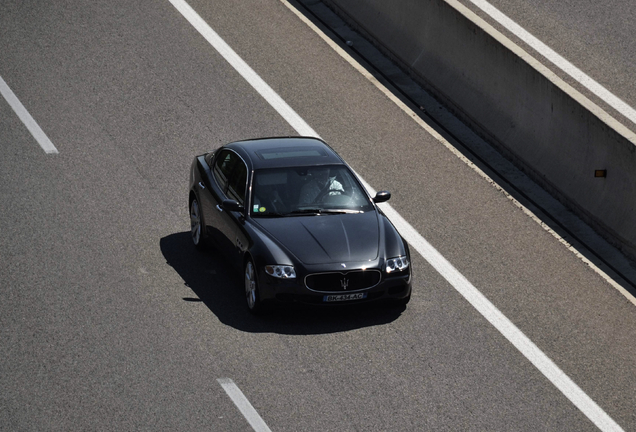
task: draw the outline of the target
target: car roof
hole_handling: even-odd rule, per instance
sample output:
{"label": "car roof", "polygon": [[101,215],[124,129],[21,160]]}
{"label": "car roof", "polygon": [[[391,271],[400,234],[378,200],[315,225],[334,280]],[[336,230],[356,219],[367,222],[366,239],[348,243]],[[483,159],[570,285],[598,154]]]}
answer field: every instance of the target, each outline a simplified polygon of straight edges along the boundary
{"label": "car roof", "polygon": [[310,166],[344,164],[344,162],[336,152],[322,140],[311,137],[277,137],[273,138],[263,138],[233,142],[223,147],[234,150],[252,165],[251,169],[275,168],[301,166]]}

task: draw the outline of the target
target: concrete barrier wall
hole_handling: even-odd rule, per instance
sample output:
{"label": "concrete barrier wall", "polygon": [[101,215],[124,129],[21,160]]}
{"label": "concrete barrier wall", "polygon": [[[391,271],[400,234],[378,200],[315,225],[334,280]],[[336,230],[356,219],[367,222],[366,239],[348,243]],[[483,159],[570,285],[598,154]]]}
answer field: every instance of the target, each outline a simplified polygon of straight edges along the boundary
{"label": "concrete barrier wall", "polygon": [[[471,124],[518,163],[538,181],[631,257],[636,259],[636,136],[467,9],[454,0],[323,0],[355,27],[362,31],[451,107],[458,115]],[[607,169],[607,178],[594,178],[595,169]]]}

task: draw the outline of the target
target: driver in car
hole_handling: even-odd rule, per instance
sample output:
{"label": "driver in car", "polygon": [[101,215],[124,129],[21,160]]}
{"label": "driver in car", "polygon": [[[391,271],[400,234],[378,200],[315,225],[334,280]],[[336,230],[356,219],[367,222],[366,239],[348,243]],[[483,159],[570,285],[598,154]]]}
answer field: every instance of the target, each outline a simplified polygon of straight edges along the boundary
{"label": "driver in car", "polygon": [[308,175],[312,178],[301,188],[300,199],[300,204],[306,204],[311,203],[327,195],[338,195],[344,193],[344,189],[341,183],[337,181],[335,176],[330,177],[330,169],[327,167],[314,167],[308,169]]}

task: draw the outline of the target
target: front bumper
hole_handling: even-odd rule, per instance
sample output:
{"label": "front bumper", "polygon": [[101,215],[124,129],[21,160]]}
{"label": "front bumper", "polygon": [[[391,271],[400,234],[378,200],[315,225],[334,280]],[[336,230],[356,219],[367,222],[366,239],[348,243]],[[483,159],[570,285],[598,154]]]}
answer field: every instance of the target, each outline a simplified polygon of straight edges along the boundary
{"label": "front bumper", "polygon": [[[277,279],[262,272],[259,282],[261,301],[267,301],[321,305],[348,304],[354,304],[377,301],[387,301],[404,299],[410,296],[412,287],[411,278],[412,280],[410,268],[405,272],[388,276],[384,272],[379,283],[372,288],[348,291],[342,290],[333,290],[309,289],[304,283],[304,277],[288,280]],[[365,294],[364,298],[338,301],[326,301],[326,296],[340,296],[360,293]]]}

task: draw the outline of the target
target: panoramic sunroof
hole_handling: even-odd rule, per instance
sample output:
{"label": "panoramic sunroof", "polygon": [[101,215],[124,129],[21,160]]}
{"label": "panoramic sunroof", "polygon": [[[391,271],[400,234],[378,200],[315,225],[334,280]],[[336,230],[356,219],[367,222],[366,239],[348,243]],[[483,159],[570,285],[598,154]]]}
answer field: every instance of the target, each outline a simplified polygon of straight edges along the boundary
{"label": "panoramic sunroof", "polygon": [[260,159],[267,160],[289,158],[303,158],[326,157],[327,153],[321,147],[286,147],[282,148],[276,148],[263,150],[259,150],[255,152]]}

